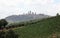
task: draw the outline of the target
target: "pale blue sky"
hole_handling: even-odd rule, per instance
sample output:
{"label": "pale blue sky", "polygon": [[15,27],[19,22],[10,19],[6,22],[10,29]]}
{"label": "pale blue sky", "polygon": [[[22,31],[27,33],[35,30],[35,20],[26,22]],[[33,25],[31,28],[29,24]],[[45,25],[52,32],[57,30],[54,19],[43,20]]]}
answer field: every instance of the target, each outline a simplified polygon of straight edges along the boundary
{"label": "pale blue sky", "polygon": [[60,3],[60,0],[55,0],[55,3]]}
{"label": "pale blue sky", "polygon": [[4,18],[11,15],[17,15],[21,14],[26,13],[31,10],[32,11],[37,13],[38,14],[42,13],[43,14],[52,15],[56,15],[57,12],[60,13],[60,0],[0,0],[0,19],[3,18]]}

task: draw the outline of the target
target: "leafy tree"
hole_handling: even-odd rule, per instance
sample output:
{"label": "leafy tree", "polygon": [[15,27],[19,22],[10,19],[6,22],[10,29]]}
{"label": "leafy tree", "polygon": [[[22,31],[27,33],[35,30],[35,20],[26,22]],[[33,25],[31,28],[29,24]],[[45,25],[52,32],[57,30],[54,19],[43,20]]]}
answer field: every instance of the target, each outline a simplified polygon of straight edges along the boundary
{"label": "leafy tree", "polygon": [[0,29],[2,26],[2,22],[0,20]]}
{"label": "leafy tree", "polygon": [[58,16],[59,16],[59,13],[55,14]]}
{"label": "leafy tree", "polygon": [[5,27],[8,23],[5,19],[1,19],[0,22],[0,28]]}

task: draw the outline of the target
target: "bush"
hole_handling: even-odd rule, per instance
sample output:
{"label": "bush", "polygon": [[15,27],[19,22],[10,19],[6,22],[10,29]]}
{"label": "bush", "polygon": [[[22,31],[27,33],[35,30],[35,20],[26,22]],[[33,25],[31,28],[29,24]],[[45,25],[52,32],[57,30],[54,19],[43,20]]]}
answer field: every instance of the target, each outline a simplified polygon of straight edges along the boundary
{"label": "bush", "polygon": [[14,32],[14,31],[10,29],[6,34],[6,38],[18,38],[18,34]]}
{"label": "bush", "polygon": [[0,38],[5,38],[5,32],[4,31],[0,31]]}
{"label": "bush", "polygon": [[14,30],[10,30],[8,31],[0,31],[0,38],[18,38],[18,34],[13,31]]}

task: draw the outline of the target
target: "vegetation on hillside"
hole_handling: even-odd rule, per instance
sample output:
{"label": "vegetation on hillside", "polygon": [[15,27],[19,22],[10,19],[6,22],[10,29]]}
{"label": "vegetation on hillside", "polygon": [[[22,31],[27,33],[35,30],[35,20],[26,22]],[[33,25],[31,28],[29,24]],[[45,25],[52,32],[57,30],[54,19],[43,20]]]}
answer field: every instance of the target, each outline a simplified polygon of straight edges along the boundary
{"label": "vegetation on hillside", "polygon": [[1,29],[5,28],[8,23],[5,19],[1,19],[0,22],[0,29]]}
{"label": "vegetation on hillside", "polygon": [[56,37],[54,38],[58,37],[56,38],[60,38],[59,33],[60,35],[60,16],[55,16],[57,17],[53,17],[46,19],[34,22],[33,24],[29,24],[26,26],[21,28],[17,28],[15,31],[19,33],[20,33],[20,38],[53,38],[54,34]]}
{"label": "vegetation on hillside", "polygon": [[1,32],[0,30],[0,38],[18,38],[19,35],[17,33],[10,29],[11,30],[6,31],[2,30]]}
{"label": "vegetation on hillside", "polygon": [[[7,26],[8,22],[5,19],[0,20],[0,30],[2,27],[4,27],[2,31],[0,31],[0,36],[1,38],[60,38],[60,17],[58,13],[57,16],[54,17],[43,19],[42,20],[31,20],[26,22],[21,22],[21,23],[14,23],[14,24],[9,24],[9,26]],[[8,30],[8,31],[4,30],[6,28],[6,29],[11,29],[11,30]],[[12,30],[12,27],[14,30]],[[23,25],[24,27],[22,27]],[[15,30],[14,28],[16,28]],[[17,28],[20,27],[20,28]],[[19,33],[17,34],[17,33]],[[6,26],[7,26],[7,27]],[[21,27],[22,27],[22,28]],[[18,35],[19,34],[19,35]]]}
{"label": "vegetation on hillside", "polygon": [[9,30],[7,32],[5,29],[8,23],[5,19],[1,19],[0,22],[0,38],[18,38],[18,34],[11,29],[9,27]]}

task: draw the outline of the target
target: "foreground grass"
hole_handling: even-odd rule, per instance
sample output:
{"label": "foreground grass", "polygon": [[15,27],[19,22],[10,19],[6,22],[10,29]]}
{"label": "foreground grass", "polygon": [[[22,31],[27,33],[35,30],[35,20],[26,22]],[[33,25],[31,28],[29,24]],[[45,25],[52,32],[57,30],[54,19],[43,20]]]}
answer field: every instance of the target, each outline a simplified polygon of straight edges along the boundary
{"label": "foreground grass", "polygon": [[[13,31],[15,31],[20,34],[19,35],[20,37],[18,38],[54,38],[51,36],[56,34],[56,35],[60,34],[60,16],[55,16],[57,17],[54,17],[46,19],[39,21],[38,22],[34,24],[28,25],[22,28],[18,28]],[[59,35],[58,38],[60,38]],[[57,37],[56,36],[56,38],[57,38]]]}

